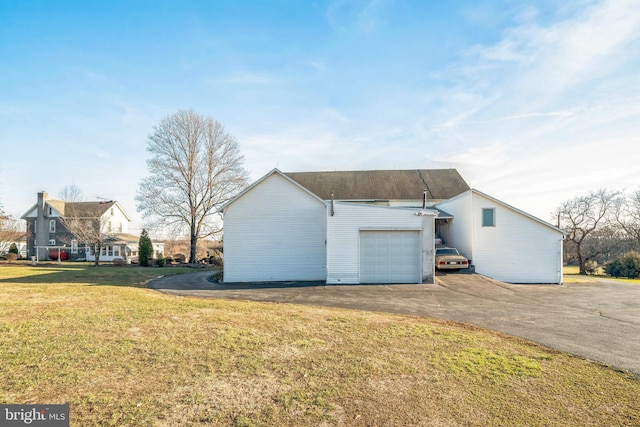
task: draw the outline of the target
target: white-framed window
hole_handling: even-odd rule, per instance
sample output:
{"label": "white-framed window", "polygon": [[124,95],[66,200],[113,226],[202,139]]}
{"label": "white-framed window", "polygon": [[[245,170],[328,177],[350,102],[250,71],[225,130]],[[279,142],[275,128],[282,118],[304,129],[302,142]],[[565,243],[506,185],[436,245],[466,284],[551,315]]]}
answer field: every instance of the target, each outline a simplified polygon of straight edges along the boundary
{"label": "white-framed window", "polygon": [[115,245],[114,247],[113,245],[113,256],[116,257],[120,257],[121,255],[121,249],[119,245]]}
{"label": "white-framed window", "polygon": [[54,233],[55,233],[56,229],[56,221],[52,219],[52,220],[49,221],[49,232]]}
{"label": "white-framed window", "polygon": [[495,208],[482,208],[482,226],[485,227],[495,227]]}
{"label": "white-framed window", "polygon": [[70,244],[71,248],[70,250],[72,254],[77,254],[78,252],[78,244],[77,240],[73,239],[75,240],[71,240]]}

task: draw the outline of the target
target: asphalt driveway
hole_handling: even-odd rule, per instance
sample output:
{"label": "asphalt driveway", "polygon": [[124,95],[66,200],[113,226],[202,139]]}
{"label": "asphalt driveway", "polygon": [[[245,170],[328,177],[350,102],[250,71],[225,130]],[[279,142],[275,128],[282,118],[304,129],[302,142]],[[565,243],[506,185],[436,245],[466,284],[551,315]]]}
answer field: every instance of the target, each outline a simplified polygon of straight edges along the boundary
{"label": "asphalt driveway", "polygon": [[246,300],[315,305],[424,316],[468,323],[527,339],[549,347],[635,373],[640,375],[640,285],[594,280],[576,282],[569,278],[564,285],[514,285],[497,282],[476,274],[440,274],[435,285],[358,285],[326,286],[322,283],[234,284],[215,284],[208,280],[212,271],[197,273],[160,278],[149,283],[149,288],[175,295],[208,298]]}

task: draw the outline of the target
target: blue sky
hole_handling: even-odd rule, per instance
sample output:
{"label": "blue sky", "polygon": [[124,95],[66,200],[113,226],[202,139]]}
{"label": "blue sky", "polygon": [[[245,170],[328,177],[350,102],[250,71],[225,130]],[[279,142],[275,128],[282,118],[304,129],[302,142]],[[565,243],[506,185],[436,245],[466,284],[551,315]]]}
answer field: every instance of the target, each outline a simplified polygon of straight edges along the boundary
{"label": "blue sky", "polygon": [[632,0],[503,1],[357,0],[300,1],[0,1],[0,177],[0,201],[7,212],[21,216],[35,201],[37,191],[46,190],[54,197],[67,185],[76,184],[90,200],[97,196],[119,200],[139,225],[134,198],[141,178],[146,175],[147,137],[162,118],[181,109],[191,109],[223,122],[227,131],[238,138],[248,171],[255,180],[276,166],[284,171],[457,168],[471,186],[546,220],[561,201],[602,187],[635,190],[640,182],[640,6]]}

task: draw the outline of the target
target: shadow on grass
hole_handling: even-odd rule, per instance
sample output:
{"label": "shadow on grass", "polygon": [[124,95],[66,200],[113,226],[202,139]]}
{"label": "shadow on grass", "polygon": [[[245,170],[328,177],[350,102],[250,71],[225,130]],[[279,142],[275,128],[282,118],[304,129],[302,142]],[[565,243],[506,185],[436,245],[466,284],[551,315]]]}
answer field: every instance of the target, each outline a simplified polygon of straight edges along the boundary
{"label": "shadow on grass", "polygon": [[326,287],[325,281],[290,281],[268,282],[250,282],[234,283],[226,282],[220,283],[215,279],[216,271],[210,270],[177,276],[167,276],[152,280],[147,286],[148,288],[158,290],[199,291],[197,290],[218,291],[251,290],[286,289],[293,288]]}
{"label": "shadow on grass", "polygon": [[49,264],[39,264],[35,266],[15,266],[11,271],[0,269],[0,283],[29,284],[77,284],[97,286],[117,286],[144,287],[146,282],[159,276],[181,274],[194,271],[188,267],[149,267],[104,265],[96,266],[92,265],[62,264],[53,263]]}

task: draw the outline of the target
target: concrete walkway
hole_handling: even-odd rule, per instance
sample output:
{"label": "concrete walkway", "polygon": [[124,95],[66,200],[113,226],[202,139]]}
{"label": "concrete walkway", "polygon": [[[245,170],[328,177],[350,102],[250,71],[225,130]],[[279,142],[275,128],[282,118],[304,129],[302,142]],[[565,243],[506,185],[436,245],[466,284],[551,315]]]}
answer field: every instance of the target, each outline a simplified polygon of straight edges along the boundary
{"label": "concrete walkway", "polygon": [[229,284],[219,285],[207,280],[213,273],[208,271],[158,279],[149,283],[148,287],[168,294],[207,298],[247,300],[314,305],[423,316],[469,323],[526,339],[565,352],[596,361],[640,375],[640,285],[594,280],[579,282],[570,281],[563,285],[512,285],[499,282],[474,274],[439,274],[435,285],[358,285],[326,286],[322,283]]}

